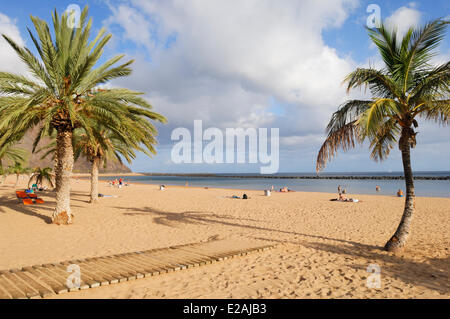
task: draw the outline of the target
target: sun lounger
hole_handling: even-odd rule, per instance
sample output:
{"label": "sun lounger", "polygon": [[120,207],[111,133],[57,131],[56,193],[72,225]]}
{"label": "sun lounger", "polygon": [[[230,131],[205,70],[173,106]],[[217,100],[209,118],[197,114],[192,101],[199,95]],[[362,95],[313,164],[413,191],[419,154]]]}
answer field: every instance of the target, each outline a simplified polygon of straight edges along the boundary
{"label": "sun lounger", "polygon": [[20,203],[21,202],[22,202],[23,199],[28,199],[28,194],[24,193],[26,192],[20,191],[16,191],[16,195]]}
{"label": "sun lounger", "polygon": [[26,205],[31,205],[33,204],[33,200],[28,198],[24,198],[26,199],[22,199],[23,204]]}
{"label": "sun lounger", "polygon": [[21,202],[25,205],[31,205],[35,203],[38,204],[43,204],[45,203],[43,199],[37,197],[37,195],[32,193],[27,193],[23,191],[16,191],[16,195],[19,200],[19,202]]}
{"label": "sun lounger", "polygon": [[24,198],[28,197],[28,194],[23,191],[16,191],[16,196],[19,198]]}

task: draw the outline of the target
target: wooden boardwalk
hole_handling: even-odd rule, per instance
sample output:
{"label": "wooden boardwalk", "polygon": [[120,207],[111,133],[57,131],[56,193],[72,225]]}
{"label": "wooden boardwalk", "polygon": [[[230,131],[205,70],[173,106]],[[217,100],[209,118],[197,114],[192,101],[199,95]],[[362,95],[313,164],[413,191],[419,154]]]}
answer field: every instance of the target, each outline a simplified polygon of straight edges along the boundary
{"label": "wooden boardwalk", "polygon": [[94,258],[88,258],[57,263],[45,264],[0,271],[0,299],[39,298],[46,297],[56,294],[108,285],[138,279],[208,264],[234,257],[246,255],[250,253],[263,251],[274,247],[274,245],[238,240],[217,240],[213,241],[182,245],[165,248]]}

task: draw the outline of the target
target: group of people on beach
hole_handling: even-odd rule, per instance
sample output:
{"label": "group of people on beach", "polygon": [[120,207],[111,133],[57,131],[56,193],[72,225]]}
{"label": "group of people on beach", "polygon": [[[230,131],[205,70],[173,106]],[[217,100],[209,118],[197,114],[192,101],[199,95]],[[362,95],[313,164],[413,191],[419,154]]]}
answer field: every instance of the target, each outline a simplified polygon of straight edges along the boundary
{"label": "group of people on beach", "polygon": [[[279,191],[280,192],[284,193],[289,192],[294,192],[294,191],[285,186],[285,187],[280,188]],[[274,191],[274,187],[273,184],[270,188],[270,191],[272,192]]]}
{"label": "group of people on beach", "polygon": [[346,195],[347,191],[346,189],[341,187],[341,185],[338,185],[338,197],[337,201],[346,202],[359,202],[359,200],[354,198],[347,198]]}
{"label": "group of people on beach", "polygon": [[[341,185],[339,185],[338,188],[338,201],[355,201],[354,199],[347,199],[345,195],[346,193],[346,189],[341,187]],[[397,192],[397,197],[403,197],[404,195],[403,191],[400,188]],[[381,191],[381,187],[378,185],[376,185],[375,190],[376,188],[376,192],[380,192]],[[357,201],[359,200],[355,200]]]}
{"label": "group of people on beach", "polygon": [[119,189],[123,187],[121,186],[127,186],[131,185],[127,182],[126,182],[121,178],[117,179],[117,178],[109,182],[109,185],[113,187],[116,187],[116,185]]}

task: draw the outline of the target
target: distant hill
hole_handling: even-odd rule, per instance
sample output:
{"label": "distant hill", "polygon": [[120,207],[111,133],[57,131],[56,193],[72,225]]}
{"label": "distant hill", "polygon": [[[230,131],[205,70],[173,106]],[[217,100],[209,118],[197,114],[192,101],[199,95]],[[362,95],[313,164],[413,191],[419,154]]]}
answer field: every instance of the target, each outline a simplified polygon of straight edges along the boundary
{"label": "distant hill", "polygon": [[[16,146],[26,150],[29,152],[28,161],[29,162],[24,165],[32,168],[37,167],[54,167],[54,162],[50,155],[47,158],[41,159],[42,153],[32,154],[32,148],[33,142],[38,132],[38,128],[35,128],[27,133],[21,142]],[[128,173],[132,172],[130,168],[117,162],[109,161],[106,167],[100,167],[100,173]],[[88,161],[83,158],[82,158],[75,162],[73,173],[89,173],[91,165]],[[44,146],[49,141],[48,137],[39,143],[38,148]]]}

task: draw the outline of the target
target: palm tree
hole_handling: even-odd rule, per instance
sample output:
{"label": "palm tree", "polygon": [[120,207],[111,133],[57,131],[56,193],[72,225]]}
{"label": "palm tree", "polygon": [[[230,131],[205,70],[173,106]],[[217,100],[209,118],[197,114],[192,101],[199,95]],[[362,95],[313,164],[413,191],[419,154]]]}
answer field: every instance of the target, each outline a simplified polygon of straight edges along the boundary
{"label": "palm tree", "polygon": [[90,41],[91,18],[87,21],[88,10],[86,6],[81,13],[79,28],[71,28],[66,14],[59,16],[55,9],[53,16],[53,33],[46,22],[36,17],[30,17],[37,32],[37,37],[29,30],[30,36],[39,55],[38,59],[28,48],[22,48],[6,35],[2,35],[25,63],[33,77],[28,77],[0,71],[0,112],[2,116],[0,120],[0,130],[9,127],[17,131],[26,131],[39,124],[45,132],[56,131],[57,153],[56,151],[57,164],[55,169],[57,190],[56,191],[56,206],[53,216],[53,222],[69,224],[73,221],[70,206],[70,180],[74,162],[72,140],[73,131],[77,128],[84,128],[88,135],[92,135],[93,124],[100,123],[106,127],[126,132],[133,123],[128,118],[155,118],[164,123],[164,117],[151,111],[151,105],[143,98],[141,93],[125,89],[100,90],[99,86],[113,79],[129,75],[132,71],[129,67],[132,61],[117,65],[124,55],[115,56],[99,66],[99,60],[111,36],[102,28],[94,39]]}
{"label": "palm tree", "polygon": [[[92,130],[92,136],[88,135],[83,128],[76,129],[73,133],[72,143],[74,148],[74,158],[76,162],[83,155],[91,164],[91,183],[90,202],[94,203],[98,202],[98,178],[99,168],[102,164],[106,166],[107,161],[113,160],[123,164],[122,157],[130,164],[136,156],[135,151],[139,151],[151,157],[156,152],[153,146],[156,142],[154,136],[157,132],[153,125],[143,118],[136,117],[132,119],[134,125],[125,132],[121,132],[117,130],[110,130],[100,125]],[[45,158],[50,155],[55,156],[56,150],[56,143],[53,134],[49,134],[52,139],[46,146],[36,149],[40,139],[39,134],[34,143],[33,152],[45,152],[40,159]]]}
{"label": "palm tree", "polygon": [[4,169],[3,168],[3,160],[12,163],[18,162],[22,163],[26,161],[27,157],[27,151],[21,148],[14,147],[17,142],[23,137],[23,133],[15,134],[11,134],[11,132],[4,130],[6,131],[0,132],[0,168]]}
{"label": "palm tree", "polygon": [[29,168],[23,167],[22,163],[18,162],[17,162],[13,165],[15,166],[11,166],[8,168],[8,172],[11,174],[15,174],[16,176],[16,182],[14,187],[17,188],[18,183],[19,179],[22,174],[29,174],[30,170]]}
{"label": "palm tree", "polygon": [[327,161],[334,157],[339,148],[346,150],[354,147],[356,142],[370,141],[371,157],[375,160],[384,160],[394,146],[398,145],[402,155],[406,192],[404,212],[396,232],[385,245],[385,250],[394,251],[404,248],[410,231],[410,227],[415,207],[414,183],[410,157],[410,149],[415,147],[418,123],[417,119],[431,120],[443,124],[450,123],[450,103],[449,94],[450,72],[450,61],[435,67],[431,66],[431,59],[435,54],[435,50],[442,40],[445,34],[447,22],[440,20],[435,20],[418,29],[411,28],[402,38],[398,37],[396,31],[383,25],[375,29],[369,29],[370,37],[380,52],[385,68],[378,70],[371,68],[359,68],[346,77],[347,91],[357,87],[369,88],[372,100],[351,100],[346,102],[333,115],[327,127],[328,136],[319,152],[317,160],[317,171],[323,169]]}
{"label": "palm tree", "polygon": [[30,178],[28,183],[28,187],[33,184],[42,185],[47,182],[52,188],[55,186],[54,179],[54,173],[53,175],[52,170],[49,166],[44,168],[35,168]]}
{"label": "palm tree", "polygon": [[[12,173],[18,172],[15,187],[17,187],[18,181],[20,174],[28,172],[27,170],[22,168],[22,164],[27,161],[27,151],[21,148],[15,147],[15,144],[23,137],[24,133],[23,131],[14,131],[7,128],[0,131],[0,166],[1,184],[2,186],[7,176]],[[14,166],[9,168],[5,170],[3,167],[3,163],[4,159],[8,163],[14,163]]]}
{"label": "palm tree", "polygon": [[[130,156],[128,154],[128,150],[122,145],[122,141],[106,130],[99,128],[95,133],[95,138],[91,139],[85,132],[80,132],[75,139],[75,145],[74,149],[75,153],[75,157],[77,160],[80,156],[84,156],[91,164],[91,176],[90,203],[98,203],[98,177],[100,164],[106,165],[106,161],[115,159],[120,162],[122,162],[120,155],[121,152],[126,156],[129,162],[131,162]],[[130,154],[134,159],[134,153]]]}

